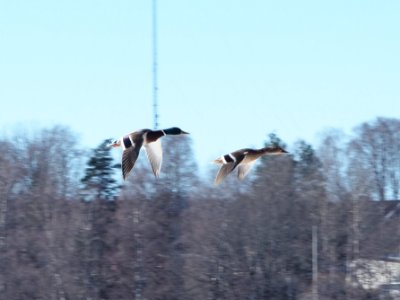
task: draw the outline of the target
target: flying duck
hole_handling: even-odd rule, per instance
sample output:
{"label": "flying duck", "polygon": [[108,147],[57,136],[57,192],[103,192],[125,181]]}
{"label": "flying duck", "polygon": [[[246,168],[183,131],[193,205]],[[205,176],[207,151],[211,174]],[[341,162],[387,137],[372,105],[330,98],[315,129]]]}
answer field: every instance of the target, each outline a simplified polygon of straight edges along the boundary
{"label": "flying duck", "polygon": [[125,180],[132,169],[138,157],[141,147],[144,146],[147,156],[152,168],[155,177],[159,177],[162,160],[162,154],[161,137],[167,135],[174,135],[189,134],[177,127],[174,127],[166,129],[160,130],[142,129],[128,134],[114,141],[109,145],[112,147],[123,147],[122,164],[122,171],[123,179]]}
{"label": "flying duck", "polygon": [[215,159],[213,162],[217,164],[222,164],[222,165],[215,179],[214,184],[216,185],[220,184],[223,179],[237,167],[238,169],[238,176],[239,180],[243,180],[243,179],[248,173],[255,162],[258,158],[264,155],[276,155],[285,153],[289,153],[278,146],[271,146],[258,149],[251,149],[247,148],[238,150],[228,154],[224,155],[219,158]]}

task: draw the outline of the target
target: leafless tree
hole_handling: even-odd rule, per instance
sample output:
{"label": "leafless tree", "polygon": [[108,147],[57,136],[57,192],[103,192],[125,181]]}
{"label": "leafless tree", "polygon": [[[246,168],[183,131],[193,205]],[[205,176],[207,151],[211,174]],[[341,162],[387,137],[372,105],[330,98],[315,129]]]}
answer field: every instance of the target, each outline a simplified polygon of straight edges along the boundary
{"label": "leafless tree", "polygon": [[349,144],[349,152],[351,156],[350,171],[356,173],[355,177],[359,178],[361,173],[365,173],[365,178],[360,179],[363,182],[356,182],[356,186],[371,186],[371,192],[365,187],[364,190],[369,197],[374,197],[380,200],[387,200],[391,198],[398,198],[399,194],[400,170],[400,160],[398,155],[400,148],[400,120],[385,118],[377,118],[375,121],[363,123],[355,129],[355,136]]}
{"label": "leafless tree", "polygon": [[8,242],[11,237],[9,231],[12,220],[9,207],[10,205],[10,201],[15,201],[18,190],[23,178],[23,166],[22,161],[18,159],[19,150],[11,142],[5,141],[0,141],[0,153],[2,154],[0,158],[0,269],[4,270],[0,274],[0,295],[7,295],[9,291],[6,290],[7,286],[8,277],[10,273],[9,254],[10,247],[9,247]]}

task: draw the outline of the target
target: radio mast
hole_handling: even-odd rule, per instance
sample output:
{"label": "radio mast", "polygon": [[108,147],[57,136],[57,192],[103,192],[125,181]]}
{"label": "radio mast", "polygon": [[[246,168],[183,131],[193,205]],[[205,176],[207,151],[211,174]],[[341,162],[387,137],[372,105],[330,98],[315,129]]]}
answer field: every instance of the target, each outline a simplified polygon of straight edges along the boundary
{"label": "radio mast", "polygon": [[154,129],[157,129],[159,124],[158,123],[158,116],[159,118],[158,111],[158,76],[157,71],[158,67],[157,56],[157,1],[153,0],[152,11],[152,30],[153,52],[153,73],[153,125]]}

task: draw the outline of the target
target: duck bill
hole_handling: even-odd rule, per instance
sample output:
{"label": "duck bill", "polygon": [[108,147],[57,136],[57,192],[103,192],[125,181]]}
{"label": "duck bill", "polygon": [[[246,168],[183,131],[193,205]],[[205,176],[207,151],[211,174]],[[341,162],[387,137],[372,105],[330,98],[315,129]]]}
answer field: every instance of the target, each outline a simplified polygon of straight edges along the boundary
{"label": "duck bill", "polygon": [[120,146],[120,142],[119,144],[118,140],[116,140],[111,143],[107,145],[107,146],[111,148],[115,148]]}
{"label": "duck bill", "polygon": [[180,133],[185,134],[189,134],[189,133],[182,130],[182,132]]}

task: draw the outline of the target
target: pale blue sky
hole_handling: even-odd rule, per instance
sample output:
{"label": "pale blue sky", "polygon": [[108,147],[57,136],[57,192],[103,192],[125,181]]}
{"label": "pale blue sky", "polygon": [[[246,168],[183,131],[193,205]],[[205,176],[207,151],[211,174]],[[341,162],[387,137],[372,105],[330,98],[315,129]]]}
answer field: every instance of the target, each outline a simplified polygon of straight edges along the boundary
{"label": "pale blue sky", "polygon": [[[160,128],[178,126],[192,134],[196,156],[201,167],[220,155],[239,148],[262,146],[267,134],[273,131],[289,144],[303,138],[314,145],[318,142],[317,134],[325,128],[339,128],[349,132],[354,126],[379,116],[400,118],[400,1],[339,0],[334,1],[204,0],[198,1],[158,0],[159,98]],[[13,128],[17,124],[36,124],[42,126],[59,123],[68,126],[81,136],[82,145],[95,148],[104,138],[117,137],[136,129],[152,127],[152,80],[151,1],[119,0],[60,0],[12,1],[0,0],[0,126],[3,132]]]}

